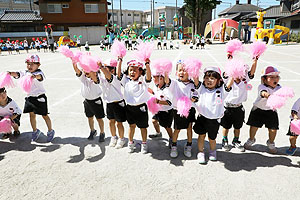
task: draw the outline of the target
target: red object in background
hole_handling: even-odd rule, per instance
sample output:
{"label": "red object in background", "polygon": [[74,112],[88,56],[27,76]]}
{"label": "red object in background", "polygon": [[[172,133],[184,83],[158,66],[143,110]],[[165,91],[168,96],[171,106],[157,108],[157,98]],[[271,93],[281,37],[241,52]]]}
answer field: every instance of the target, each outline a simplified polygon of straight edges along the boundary
{"label": "red object in background", "polygon": [[3,43],[3,40],[0,40],[0,43]]}
{"label": "red object in background", "polygon": [[48,28],[51,28],[51,25],[49,25]]}
{"label": "red object in background", "polygon": [[39,38],[36,39],[39,41]]}
{"label": "red object in background", "polygon": [[35,38],[32,38],[33,41],[35,41]]}
{"label": "red object in background", "polygon": [[20,45],[24,44],[22,43],[24,42],[20,42]]}
{"label": "red object in background", "polygon": [[47,29],[47,26],[45,24],[44,28]]}
{"label": "red object in background", "polygon": [[44,42],[46,39],[47,38],[43,38]]}
{"label": "red object in background", "polygon": [[20,40],[16,40],[17,44],[19,41]]}
{"label": "red object in background", "polygon": [[7,41],[10,41],[10,38],[7,38]]}
{"label": "red object in background", "polygon": [[13,44],[16,42],[14,41],[10,42]]}

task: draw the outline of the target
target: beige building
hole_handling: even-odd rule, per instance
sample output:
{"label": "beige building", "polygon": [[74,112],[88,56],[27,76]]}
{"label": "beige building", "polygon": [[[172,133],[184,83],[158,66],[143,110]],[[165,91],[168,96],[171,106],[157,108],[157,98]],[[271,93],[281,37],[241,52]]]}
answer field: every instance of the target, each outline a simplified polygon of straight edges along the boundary
{"label": "beige building", "polygon": [[38,5],[34,4],[34,0],[0,0],[0,15],[2,14],[4,10],[37,10],[39,9]]}
{"label": "beige building", "polygon": [[[129,10],[125,9],[123,10],[122,11],[122,26],[125,27],[126,25],[130,25],[134,24],[134,23],[143,25],[143,18],[144,12],[139,10]],[[113,12],[113,14],[111,9],[109,9],[109,13],[112,13],[111,18],[110,16],[109,22],[112,24],[116,24],[120,25],[121,23],[121,14],[119,9],[114,9]]]}
{"label": "beige building", "polygon": [[[155,7],[154,12],[154,27],[159,26],[159,17],[162,15],[164,15],[166,19],[165,25],[168,26],[172,26],[173,24],[173,18],[175,14],[176,10],[176,8],[177,7],[169,6],[163,6],[161,7]],[[150,25],[151,21],[151,10],[147,10],[145,11],[144,12],[144,24],[146,25]],[[177,8],[178,9],[180,8],[178,6]],[[177,12],[179,11],[177,10]]]}

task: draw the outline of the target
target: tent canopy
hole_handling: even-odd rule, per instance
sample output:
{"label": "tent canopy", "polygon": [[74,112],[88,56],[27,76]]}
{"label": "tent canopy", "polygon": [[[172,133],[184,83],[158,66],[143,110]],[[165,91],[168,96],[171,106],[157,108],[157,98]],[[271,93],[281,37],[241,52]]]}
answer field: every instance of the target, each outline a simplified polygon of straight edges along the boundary
{"label": "tent canopy", "polygon": [[230,35],[231,30],[234,29],[235,29],[237,32],[239,23],[233,20],[225,18],[221,18],[210,21],[206,24],[204,36],[205,38],[211,31],[211,38],[213,39],[216,35],[216,34],[220,33],[221,29],[221,27],[224,21],[226,21],[226,30],[225,30],[228,35]]}

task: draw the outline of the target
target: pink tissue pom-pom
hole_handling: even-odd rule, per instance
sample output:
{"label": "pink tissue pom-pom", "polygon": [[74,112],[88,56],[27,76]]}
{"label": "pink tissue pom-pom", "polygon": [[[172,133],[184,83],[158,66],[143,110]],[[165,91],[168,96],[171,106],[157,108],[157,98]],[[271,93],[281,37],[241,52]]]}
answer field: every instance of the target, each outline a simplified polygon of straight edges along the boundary
{"label": "pink tissue pom-pom", "polygon": [[186,60],[184,60],[185,69],[187,72],[189,76],[189,77],[194,78],[199,77],[200,73],[200,70],[202,66],[202,62],[198,59],[194,58],[190,58]]}
{"label": "pink tissue pom-pom", "polygon": [[155,72],[156,73],[152,75],[162,75],[164,76],[167,72],[167,75],[168,73],[169,75],[172,70],[172,63],[169,59],[161,58],[162,59],[157,59],[152,62],[151,63],[151,67],[155,70],[151,70],[151,72]]}
{"label": "pink tissue pom-pom", "polygon": [[23,77],[19,79],[19,84],[22,90],[26,92],[27,93],[29,93],[31,89],[33,81],[33,79],[31,75],[27,75],[23,76]]}
{"label": "pink tissue pom-pom", "polygon": [[7,117],[3,118],[0,122],[0,133],[11,133],[12,131],[11,120],[8,118]]}
{"label": "pink tissue pom-pom", "polygon": [[58,51],[68,58],[70,58],[74,57],[74,55],[72,51],[66,46],[62,46],[58,48]]}
{"label": "pink tissue pom-pom", "polygon": [[82,55],[79,59],[79,63],[81,67],[84,71],[88,73],[92,71],[91,70],[89,66],[90,56],[86,54],[82,54]]}
{"label": "pink tissue pom-pom", "polygon": [[266,44],[266,43],[259,41],[257,41],[253,43],[250,46],[250,52],[252,56],[252,58],[257,58],[261,56],[265,51],[267,47]]}
{"label": "pink tissue pom-pom", "polygon": [[283,97],[292,98],[294,97],[294,92],[293,88],[287,87],[283,87],[281,88],[272,94],[275,95]]}
{"label": "pink tissue pom-pom", "polygon": [[80,51],[76,51],[73,55],[72,60],[74,60],[72,61],[76,63],[80,62],[80,57],[84,54]]}
{"label": "pink tissue pom-pom", "polygon": [[126,53],[126,51],[127,51],[124,43],[117,40],[114,40],[114,42],[111,48],[112,54],[117,57],[121,57],[121,58],[125,57]]}
{"label": "pink tissue pom-pom", "polygon": [[0,75],[0,88],[6,87],[11,88],[15,87],[15,85],[9,73],[5,72],[2,72]]}
{"label": "pink tissue pom-pom", "polygon": [[141,42],[137,48],[138,49],[135,54],[135,56],[136,56],[138,60],[145,62],[149,59],[150,59],[150,57],[154,49],[154,44],[149,42],[142,42],[142,44]]}
{"label": "pink tissue pom-pom", "polygon": [[225,71],[226,75],[235,79],[240,78],[240,79],[244,78],[246,74],[248,69],[248,65],[245,64],[244,61],[236,59],[230,59],[232,60],[228,60],[225,67]]}
{"label": "pink tissue pom-pom", "polygon": [[280,108],[285,105],[287,99],[288,98],[279,96],[272,94],[274,95],[270,95],[267,100],[267,104],[266,105],[273,110],[279,109]]}
{"label": "pink tissue pom-pom", "polygon": [[186,117],[187,118],[189,114],[190,108],[191,110],[192,103],[190,99],[188,97],[184,96],[180,98],[179,98],[177,102],[177,110],[179,115],[182,116]]}
{"label": "pink tissue pom-pom", "polygon": [[150,112],[155,115],[156,114],[161,110],[161,105],[156,103],[156,97],[152,96],[147,102],[147,105]]}
{"label": "pink tissue pom-pom", "polygon": [[300,120],[293,120],[290,124],[290,130],[291,132],[297,134],[295,135],[300,135]]}
{"label": "pink tissue pom-pom", "polygon": [[242,42],[237,39],[233,39],[235,40],[230,40],[226,45],[226,51],[231,54],[233,54],[237,51],[242,51],[243,49]]}

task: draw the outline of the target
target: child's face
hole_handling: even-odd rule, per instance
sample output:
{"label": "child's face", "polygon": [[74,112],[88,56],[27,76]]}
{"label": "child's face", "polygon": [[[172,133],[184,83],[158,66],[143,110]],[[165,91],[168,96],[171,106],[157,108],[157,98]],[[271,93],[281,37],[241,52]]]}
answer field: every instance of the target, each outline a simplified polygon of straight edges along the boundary
{"label": "child's face", "polygon": [[28,71],[30,72],[34,72],[39,68],[40,64],[39,63],[27,62],[26,61]]}
{"label": "child's face", "polygon": [[207,88],[211,89],[216,88],[218,81],[218,79],[214,77],[210,76],[205,76],[204,79],[204,84]]}
{"label": "child's face", "polygon": [[275,88],[279,82],[280,78],[278,75],[269,75],[271,76],[266,76],[265,83],[273,88]]}
{"label": "child's face", "polygon": [[164,77],[162,76],[153,76],[154,80],[154,84],[158,87],[161,88],[164,84]]}
{"label": "child's face", "polygon": [[176,73],[179,79],[180,80],[184,82],[188,81],[189,80],[188,77],[189,76],[187,72],[185,71],[184,66],[183,64],[179,64],[177,65],[177,69]]}
{"label": "child's face", "polygon": [[6,91],[4,91],[0,93],[0,102],[5,102],[7,99],[7,95]]}
{"label": "child's face", "polygon": [[140,72],[139,67],[130,66],[128,69],[128,74],[130,78],[130,79],[135,80],[137,80],[139,78],[140,74]]}

